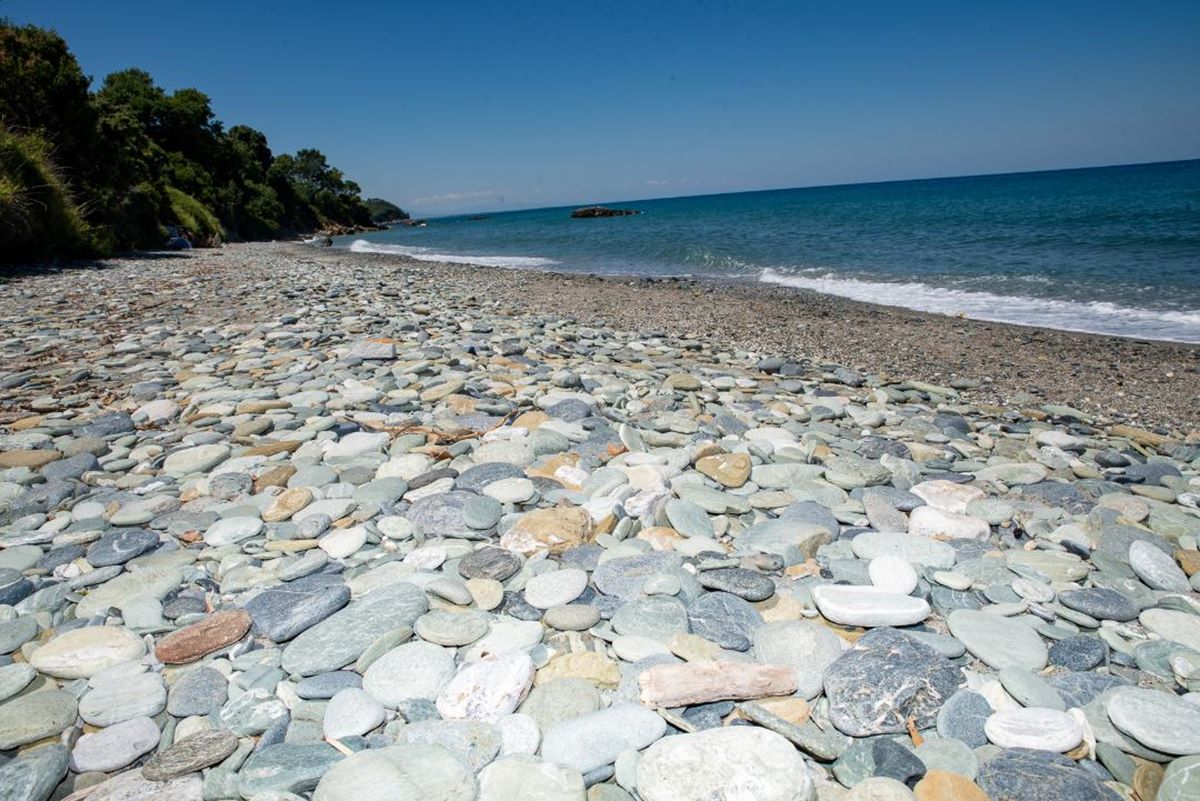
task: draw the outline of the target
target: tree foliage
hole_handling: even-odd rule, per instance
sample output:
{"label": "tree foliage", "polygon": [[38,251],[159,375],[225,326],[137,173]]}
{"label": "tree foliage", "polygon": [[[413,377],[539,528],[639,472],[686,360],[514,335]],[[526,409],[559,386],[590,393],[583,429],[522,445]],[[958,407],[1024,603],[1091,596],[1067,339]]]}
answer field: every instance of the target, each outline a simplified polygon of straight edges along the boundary
{"label": "tree foliage", "polygon": [[[0,215],[0,262],[161,246],[168,225],[182,226],[198,238],[268,239],[313,231],[370,225],[374,215],[360,196],[360,188],[315,149],[303,149],[294,154],[273,154],[265,134],[242,124],[226,127],[214,114],[209,96],[195,87],[166,92],[145,70],[131,68],[108,75],[95,92],[62,38],[54,32],[29,25],[18,26],[0,18]],[[40,222],[26,210],[44,208]]]}
{"label": "tree foliage", "polygon": [[389,201],[378,198],[368,198],[364,202],[368,209],[372,222],[377,224],[410,219],[410,215],[402,209]]}

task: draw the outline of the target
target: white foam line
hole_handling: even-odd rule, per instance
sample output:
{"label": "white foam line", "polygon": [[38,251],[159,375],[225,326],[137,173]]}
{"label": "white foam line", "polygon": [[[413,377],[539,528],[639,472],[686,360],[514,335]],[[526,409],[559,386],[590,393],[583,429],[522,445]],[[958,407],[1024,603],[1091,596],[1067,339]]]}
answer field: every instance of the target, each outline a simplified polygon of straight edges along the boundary
{"label": "white foam line", "polygon": [[1107,335],[1195,343],[1200,343],[1200,311],[1172,311],[1125,307],[1109,302],[1084,302],[1004,295],[980,291],[957,290],[914,282],[881,282],[827,275],[816,277],[786,274],[766,268],[758,277],[761,282],[807,289],[860,301],[969,318]]}
{"label": "white foam line", "polygon": [[504,268],[538,268],[559,264],[555,260],[537,257],[515,256],[477,256],[458,254],[435,253],[425,248],[375,243],[359,239],[351,243],[348,249],[353,252],[366,253],[377,253],[407,256],[414,259],[432,262],[455,263]]}

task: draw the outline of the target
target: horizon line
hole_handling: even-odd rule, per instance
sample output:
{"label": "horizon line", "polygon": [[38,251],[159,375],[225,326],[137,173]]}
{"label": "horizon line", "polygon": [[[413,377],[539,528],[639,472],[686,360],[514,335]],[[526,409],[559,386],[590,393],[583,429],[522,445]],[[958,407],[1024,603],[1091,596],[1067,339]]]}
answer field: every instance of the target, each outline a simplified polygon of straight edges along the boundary
{"label": "horizon line", "polygon": [[442,220],[478,214],[493,215],[533,211],[625,204],[687,199],[739,194],[753,194],[773,192],[875,185],[914,183],[932,181],[1023,175],[1132,167],[1143,167],[1200,161],[1200,155],[1190,158],[1159,160],[1153,161],[1077,166],[1041,169],[926,176],[918,178],[904,178],[797,185],[679,195],[598,201],[562,203],[543,206],[528,206],[487,211],[472,210],[429,216],[420,216],[419,219]]}

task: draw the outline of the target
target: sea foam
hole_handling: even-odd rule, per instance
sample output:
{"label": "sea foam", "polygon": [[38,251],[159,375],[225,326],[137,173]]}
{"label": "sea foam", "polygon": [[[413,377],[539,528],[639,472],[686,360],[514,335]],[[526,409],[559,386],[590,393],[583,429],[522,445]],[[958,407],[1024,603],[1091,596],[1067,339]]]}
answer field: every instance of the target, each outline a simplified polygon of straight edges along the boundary
{"label": "sea foam", "polygon": [[554,259],[526,256],[472,255],[433,252],[428,248],[375,243],[359,239],[351,243],[348,248],[351,252],[402,255],[421,261],[464,264],[502,268],[519,269],[543,268],[559,264]]}
{"label": "sea foam", "polygon": [[1200,343],[1200,312],[1161,310],[1127,307],[1104,301],[1082,302],[997,294],[989,292],[954,289],[915,282],[873,281],[827,274],[818,276],[794,275],[767,268],[758,276],[761,282],[806,289],[859,301],[976,319],[1125,337]]}

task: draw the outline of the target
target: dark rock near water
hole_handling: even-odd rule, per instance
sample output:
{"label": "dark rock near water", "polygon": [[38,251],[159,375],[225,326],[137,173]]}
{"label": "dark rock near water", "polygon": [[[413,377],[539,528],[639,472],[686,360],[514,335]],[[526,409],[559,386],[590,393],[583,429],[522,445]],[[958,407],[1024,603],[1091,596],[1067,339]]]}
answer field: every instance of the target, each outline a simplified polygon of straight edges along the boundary
{"label": "dark rock near water", "polygon": [[570,213],[572,218],[595,218],[625,216],[636,215],[641,213],[641,211],[625,209],[615,209],[599,206],[593,206],[576,209]]}

